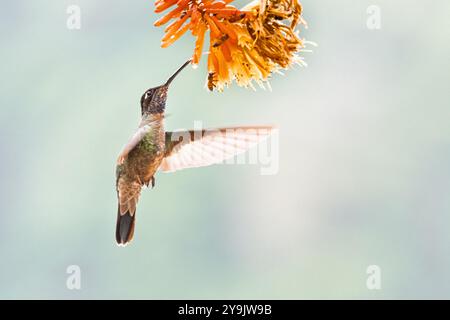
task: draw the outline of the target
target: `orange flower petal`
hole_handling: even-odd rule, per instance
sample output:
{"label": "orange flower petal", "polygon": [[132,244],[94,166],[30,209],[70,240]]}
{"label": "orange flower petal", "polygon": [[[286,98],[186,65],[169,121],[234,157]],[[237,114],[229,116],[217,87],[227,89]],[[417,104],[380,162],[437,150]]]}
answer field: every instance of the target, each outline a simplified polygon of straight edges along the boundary
{"label": "orange flower petal", "polygon": [[209,15],[210,14],[205,14],[204,17],[207,22],[208,22],[210,29],[211,33],[213,33],[214,37],[218,37],[222,34],[221,33],[220,29],[216,26],[215,22],[211,18]]}
{"label": "orange flower petal", "polygon": [[183,17],[178,20],[176,20],[172,23],[164,30],[166,33],[166,37],[165,35],[166,38],[167,34],[172,33],[172,34],[181,27],[186,20],[190,17],[190,12],[187,12]]}
{"label": "orange flower petal", "polygon": [[221,50],[224,57],[227,62],[231,62],[232,60],[230,48],[228,46],[227,41],[226,41],[220,45]]}
{"label": "orange flower petal", "polygon": [[180,29],[176,31],[172,37],[166,40],[163,40],[161,44],[161,47],[165,48],[169,46],[174,42],[177,40],[189,29],[190,26],[191,25],[187,24]]}
{"label": "orange flower petal", "polygon": [[230,29],[232,28],[226,28],[224,25],[224,23],[220,22],[216,17],[212,16],[211,19],[216,25],[222,33],[227,34],[232,40],[236,40],[237,38],[236,34]]}
{"label": "orange flower petal", "polygon": [[155,12],[158,13],[162,12],[163,11],[176,4],[178,0],[168,0],[166,1],[161,1],[156,4]]}
{"label": "orange flower petal", "polygon": [[202,53],[202,51],[204,40],[205,33],[207,29],[206,25],[204,23],[200,23],[197,35],[197,38],[195,46],[192,64],[196,65],[199,61]]}
{"label": "orange flower petal", "polygon": [[154,26],[160,26],[166,23],[171,19],[182,12],[184,8],[182,7],[178,7],[176,8],[161,18],[154,23]]}

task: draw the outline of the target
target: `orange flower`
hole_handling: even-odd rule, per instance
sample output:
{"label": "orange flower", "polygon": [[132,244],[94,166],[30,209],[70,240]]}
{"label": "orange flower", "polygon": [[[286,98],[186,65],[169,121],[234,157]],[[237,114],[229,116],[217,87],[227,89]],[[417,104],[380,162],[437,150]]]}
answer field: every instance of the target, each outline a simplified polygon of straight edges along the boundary
{"label": "orange flower", "polygon": [[162,47],[167,47],[177,40],[189,29],[196,38],[193,59],[193,64],[198,64],[201,58],[205,36],[209,30],[208,83],[208,88],[221,90],[235,80],[239,86],[253,87],[252,80],[263,86],[267,82],[272,72],[289,68],[292,64],[302,62],[296,53],[305,46],[295,30],[298,24],[306,24],[301,16],[302,8],[297,0],[256,0],[240,10],[229,4],[232,0],[157,0],[155,12],[159,13],[173,7],[171,11],[155,22],[155,26],[160,26],[174,20],[165,30],[165,35],[162,39]]}

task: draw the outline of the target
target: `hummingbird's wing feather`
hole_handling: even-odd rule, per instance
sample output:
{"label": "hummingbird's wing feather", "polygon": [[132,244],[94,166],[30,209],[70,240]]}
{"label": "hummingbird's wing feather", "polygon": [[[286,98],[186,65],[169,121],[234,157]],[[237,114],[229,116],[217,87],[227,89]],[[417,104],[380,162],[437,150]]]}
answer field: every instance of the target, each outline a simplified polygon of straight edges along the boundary
{"label": "hummingbird's wing feather", "polygon": [[136,133],[131,137],[127,143],[123,148],[118,157],[117,162],[119,165],[123,163],[130,152],[132,150],[136,147],[136,146],[151,129],[151,125],[144,125],[140,127],[139,127]]}
{"label": "hummingbird's wing feather", "polygon": [[250,126],[246,127],[233,127],[203,130],[197,130],[170,132],[166,132],[165,143],[166,147],[165,156],[159,168],[164,172],[172,172],[183,169],[206,166],[222,162],[237,155],[246,151],[268,137],[272,132],[274,128],[271,126]]}

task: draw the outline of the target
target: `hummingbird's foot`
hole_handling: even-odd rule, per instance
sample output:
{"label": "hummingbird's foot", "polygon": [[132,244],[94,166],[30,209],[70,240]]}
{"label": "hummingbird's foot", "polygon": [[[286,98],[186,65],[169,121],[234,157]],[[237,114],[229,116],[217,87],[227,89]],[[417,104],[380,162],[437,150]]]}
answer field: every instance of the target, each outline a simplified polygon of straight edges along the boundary
{"label": "hummingbird's foot", "polygon": [[155,179],[153,176],[151,179],[152,188],[154,188],[155,184]]}

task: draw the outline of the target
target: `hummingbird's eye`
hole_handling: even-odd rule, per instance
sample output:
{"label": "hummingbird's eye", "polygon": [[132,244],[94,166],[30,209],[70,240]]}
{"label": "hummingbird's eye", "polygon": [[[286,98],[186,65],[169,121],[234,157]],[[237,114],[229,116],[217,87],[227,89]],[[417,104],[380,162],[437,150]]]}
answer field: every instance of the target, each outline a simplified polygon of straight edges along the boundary
{"label": "hummingbird's eye", "polygon": [[152,90],[148,90],[142,95],[141,100],[141,105],[148,105],[149,101],[150,102],[152,98],[153,92]]}

